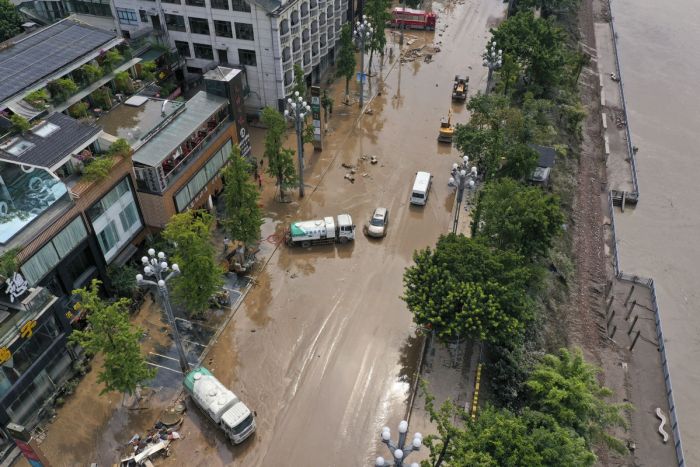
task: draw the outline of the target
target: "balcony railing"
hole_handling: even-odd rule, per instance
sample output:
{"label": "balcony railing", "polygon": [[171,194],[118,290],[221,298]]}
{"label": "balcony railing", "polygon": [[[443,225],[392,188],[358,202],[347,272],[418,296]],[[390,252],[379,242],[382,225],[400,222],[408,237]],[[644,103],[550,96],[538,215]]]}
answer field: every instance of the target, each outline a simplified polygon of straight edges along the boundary
{"label": "balcony railing", "polygon": [[183,156],[179,162],[165,175],[166,182],[166,186],[170,186],[184,169],[191,163],[199,158],[199,157],[209,142],[221,133],[231,122],[228,118],[225,118],[192,149],[187,155]]}
{"label": "balcony railing", "polygon": [[312,42],[308,41],[304,43],[302,48],[303,48],[304,51],[309,51],[311,47],[311,43]]}
{"label": "balcony railing", "polygon": [[290,30],[292,35],[296,35],[299,33],[300,29],[300,24],[298,23],[295,25],[291,26]]}
{"label": "balcony railing", "polygon": [[302,16],[301,20],[301,24],[304,25],[308,25],[310,21],[310,14],[309,16],[308,12],[306,16]]}

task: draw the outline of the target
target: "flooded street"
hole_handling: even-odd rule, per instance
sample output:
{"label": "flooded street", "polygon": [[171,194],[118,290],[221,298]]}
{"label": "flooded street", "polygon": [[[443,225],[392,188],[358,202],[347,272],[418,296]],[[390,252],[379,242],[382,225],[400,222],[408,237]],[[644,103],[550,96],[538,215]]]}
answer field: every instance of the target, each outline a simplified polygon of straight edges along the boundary
{"label": "flooded street", "polygon": [[[175,443],[167,465],[242,465],[249,466],[372,465],[377,454],[388,454],[378,440],[382,425],[395,426],[405,413],[409,386],[422,347],[404,303],[400,300],[403,269],[410,264],[413,251],[433,244],[450,225],[453,194],[447,186],[450,168],[459,154],[448,145],[438,145],[436,140],[440,119],[450,109],[452,81],[456,74],[469,74],[473,91],[484,87],[486,74],[480,62],[490,26],[503,15],[504,4],[492,0],[451,5],[448,12],[434,4],[440,16],[437,32],[407,32],[414,40],[409,49],[442,41],[442,51],[434,55],[432,62],[387,63],[375,69],[382,77],[372,82],[372,92],[382,91],[368,103],[373,112],[358,122],[359,108],[341,105],[344,82],[336,86],[334,111],[323,153],[307,153],[306,198],[300,203],[281,204],[269,199],[264,206],[273,223],[265,227],[264,241],[271,244],[289,221],[349,213],[358,227],[354,244],[293,249],[282,245],[273,252],[258,280],[204,362],[224,384],[229,386],[257,413],[258,433],[240,446],[233,448],[211,422],[191,404],[181,431],[185,438]],[[414,175],[420,169],[435,175],[428,203],[424,208],[409,207],[408,198]],[[362,236],[362,227],[376,206],[388,207],[390,222],[387,238],[375,241]],[[342,163],[354,165],[363,154],[377,156],[379,164],[359,163],[354,184],[345,179]],[[454,105],[453,123],[466,121],[465,105]],[[397,47],[389,36],[389,46]]]}
{"label": "flooded street", "polygon": [[697,188],[700,165],[698,154],[700,143],[700,95],[697,90],[697,77],[700,73],[700,50],[692,45],[697,42],[700,5],[697,1],[660,2],[649,0],[614,0],[612,9],[619,38],[620,55],[633,142],[639,149],[637,160],[639,169],[640,201],[637,207],[617,216],[618,238],[622,265],[625,272],[654,278],[656,285],[676,405],[687,465],[700,465],[700,424],[696,416],[700,401],[700,363],[696,360],[700,351],[698,302],[700,247],[697,241],[700,222],[700,192]]}

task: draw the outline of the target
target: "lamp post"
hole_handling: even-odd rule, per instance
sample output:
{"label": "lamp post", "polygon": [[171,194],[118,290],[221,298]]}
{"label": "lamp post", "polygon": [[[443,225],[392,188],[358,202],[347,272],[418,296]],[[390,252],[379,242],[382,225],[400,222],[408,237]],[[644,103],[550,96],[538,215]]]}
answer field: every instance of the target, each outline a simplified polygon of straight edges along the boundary
{"label": "lamp post", "polygon": [[138,285],[145,285],[156,286],[160,294],[166,314],[171,326],[175,343],[178,353],[180,366],[183,374],[187,374],[190,368],[177,328],[169,297],[169,293],[167,287],[167,282],[173,277],[180,274],[180,267],[176,264],[168,265],[166,256],[162,251],[157,253],[152,248],[148,250],[148,256],[143,256],[141,259],[144,266],[143,269],[145,275],[155,280],[146,280],[142,274],[136,274],[136,280]]}
{"label": "lamp post", "polygon": [[503,63],[503,53],[501,49],[497,49],[497,45],[496,41],[492,41],[489,47],[488,45],[483,57],[484,57],[483,65],[488,67],[487,88],[487,93],[489,89],[493,71],[501,67]]}
{"label": "lamp post", "polygon": [[[387,445],[392,455],[394,461],[393,465],[396,467],[402,467],[406,458],[411,452],[418,451],[422,444],[422,435],[416,432],[410,446],[405,446],[408,429],[408,422],[403,420],[398,424],[399,438],[397,445],[391,441],[391,433],[389,427],[383,427],[381,434],[382,442]],[[375,466],[378,467],[390,466],[383,457],[376,457]],[[419,463],[411,463],[409,467],[418,467]]]}
{"label": "lamp post", "polygon": [[287,99],[287,109],[285,109],[284,114],[285,118],[289,119],[294,121],[297,140],[298,151],[299,179],[299,196],[304,198],[304,190],[303,171],[304,167],[303,150],[303,127],[306,115],[311,111],[311,107],[307,103],[302,96],[300,96],[298,91],[295,91],[294,96]]}
{"label": "lamp post", "polygon": [[367,16],[363,14],[363,21],[361,22],[357,21],[354,33],[354,37],[358,41],[360,48],[360,108],[363,109],[364,99],[364,53],[366,41],[370,39],[373,33],[373,29],[371,23],[367,21]]}
{"label": "lamp post", "polygon": [[475,181],[477,177],[477,168],[473,165],[469,171],[469,157],[464,155],[462,164],[453,164],[451,176],[448,182],[448,186],[453,186],[457,188],[456,206],[453,221],[452,233],[457,233],[457,230],[464,190],[468,185],[470,189],[473,189],[475,185]]}

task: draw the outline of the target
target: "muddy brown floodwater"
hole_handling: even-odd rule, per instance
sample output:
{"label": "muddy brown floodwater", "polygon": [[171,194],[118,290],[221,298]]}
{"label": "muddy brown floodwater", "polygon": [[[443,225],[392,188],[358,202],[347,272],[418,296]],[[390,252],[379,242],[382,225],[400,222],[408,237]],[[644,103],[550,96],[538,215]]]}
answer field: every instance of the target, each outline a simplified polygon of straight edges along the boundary
{"label": "muddy brown floodwater", "polygon": [[641,198],[637,208],[618,216],[618,238],[622,265],[625,272],[654,277],[662,317],[666,348],[687,465],[700,465],[700,425],[697,415],[700,404],[700,340],[698,336],[700,324],[698,284],[700,280],[700,247],[698,242],[700,221],[700,192],[697,187],[700,173],[700,132],[700,94],[696,85],[700,71],[700,49],[696,46],[699,37],[700,3],[695,0],[660,2],[652,0],[614,0],[613,11],[619,39],[620,57],[628,106],[630,127],[634,144],[639,147],[638,159]]}
{"label": "muddy brown floodwater", "polygon": [[[313,247],[306,250],[280,247],[274,253],[258,281],[205,362],[228,385],[257,413],[258,432],[241,446],[232,447],[200,411],[191,406],[182,429],[185,438],[175,443],[167,465],[238,465],[253,466],[370,465],[385,448],[377,442],[382,425],[395,426],[405,413],[409,385],[421,346],[405,304],[401,301],[403,269],[410,264],[413,250],[431,245],[450,225],[452,195],[446,184],[451,165],[458,157],[457,151],[436,142],[440,118],[451,107],[451,87],[455,74],[469,74],[473,92],[484,86],[485,74],[480,58],[488,36],[488,27],[504,15],[502,2],[490,1],[455,3],[446,8],[434,3],[441,15],[437,32],[408,32],[417,39],[410,48],[442,41],[442,50],[430,64],[419,60],[402,65],[386,63],[375,71],[386,78],[373,81],[372,92],[381,91],[368,105],[373,111],[357,124],[358,109],[341,104],[344,83],[335,87],[335,106],[323,152],[307,155],[307,195],[302,203],[279,204],[271,200],[266,207],[279,229],[291,219],[317,218],[349,212],[358,226],[358,238],[350,245]],[[376,205],[390,209],[389,236],[379,241],[370,241],[361,234],[361,227]],[[408,197],[414,175],[419,169],[434,173],[434,184],[425,208],[409,207]],[[379,164],[360,166],[355,183],[345,180],[341,163],[355,164],[364,153],[377,156]],[[465,107],[454,105],[454,120],[461,123],[467,119]],[[389,36],[389,46],[397,47]]]}

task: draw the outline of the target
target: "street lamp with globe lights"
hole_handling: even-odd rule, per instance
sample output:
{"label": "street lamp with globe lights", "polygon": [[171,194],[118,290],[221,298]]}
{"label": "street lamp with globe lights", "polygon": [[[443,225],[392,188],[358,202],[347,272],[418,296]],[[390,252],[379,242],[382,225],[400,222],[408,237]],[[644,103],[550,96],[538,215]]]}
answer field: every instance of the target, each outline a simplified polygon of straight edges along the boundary
{"label": "street lamp with globe lights", "polygon": [[469,158],[465,154],[461,164],[453,164],[451,175],[448,182],[448,186],[457,188],[457,193],[455,211],[453,219],[453,224],[452,233],[456,234],[458,225],[461,206],[462,204],[464,191],[467,186],[471,189],[474,189],[476,180],[478,175],[476,166],[469,167]]}
{"label": "street lamp with globe lights", "polygon": [[136,280],[138,285],[144,285],[155,286],[158,290],[170,324],[172,329],[174,339],[178,353],[179,361],[183,374],[187,374],[190,368],[177,328],[169,297],[169,293],[167,287],[167,282],[173,277],[180,274],[180,269],[177,263],[169,266],[165,253],[156,251],[152,248],[148,250],[148,255],[141,258],[144,274],[149,277],[153,278],[153,280],[146,280],[143,274],[136,274]]}
{"label": "street lamp with globe lights", "polygon": [[487,47],[483,57],[484,58],[483,65],[488,67],[487,88],[487,93],[489,89],[493,71],[500,68],[503,64],[503,51],[497,48],[497,44],[496,41],[492,41],[490,45]]}
{"label": "street lamp with globe lights", "polygon": [[362,110],[364,103],[364,81],[365,77],[364,70],[364,53],[366,41],[370,40],[374,31],[371,23],[367,21],[367,15],[362,15],[363,22],[357,21],[355,26],[354,37],[358,41],[360,48],[360,107]]}
{"label": "street lamp with globe lights", "polygon": [[287,99],[287,107],[284,112],[285,119],[294,120],[297,139],[298,152],[299,180],[299,196],[304,198],[304,190],[303,171],[304,167],[303,150],[303,131],[306,116],[310,113],[311,108],[297,90],[294,95]]}
{"label": "street lamp with globe lights", "polygon": [[[400,467],[404,466],[405,458],[412,452],[420,450],[423,439],[421,434],[416,432],[410,445],[405,447],[408,431],[408,422],[403,420],[398,424],[399,438],[398,443],[394,444],[391,438],[391,430],[386,426],[382,428],[381,437],[382,442],[387,445],[391,453],[395,467]],[[376,457],[375,466],[378,467],[391,466],[382,456]],[[411,463],[409,467],[418,467],[419,463]]]}

